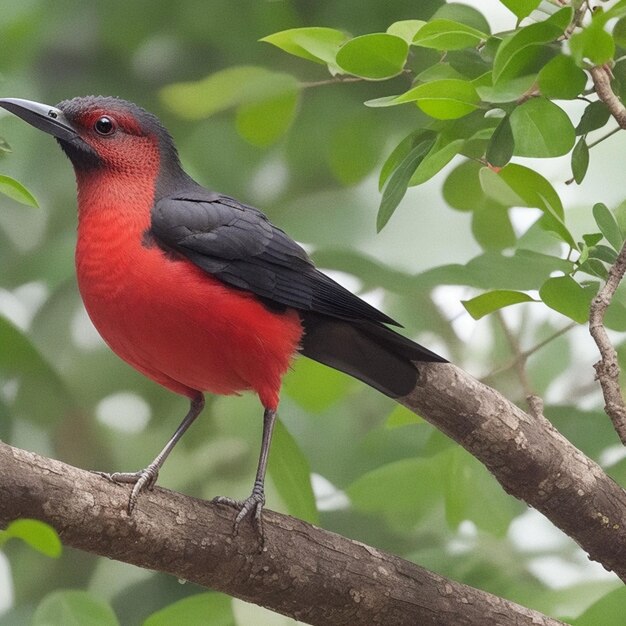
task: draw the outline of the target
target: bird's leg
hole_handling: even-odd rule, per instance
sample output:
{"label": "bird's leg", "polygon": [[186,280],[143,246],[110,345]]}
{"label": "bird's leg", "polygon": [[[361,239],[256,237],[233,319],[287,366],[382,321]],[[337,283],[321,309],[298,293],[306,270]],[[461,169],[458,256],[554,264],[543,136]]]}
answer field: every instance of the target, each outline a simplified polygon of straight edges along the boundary
{"label": "bird's leg", "polygon": [[214,498],[214,502],[225,504],[235,507],[239,510],[234,523],[234,533],[237,534],[240,524],[246,516],[253,513],[253,519],[255,523],[262,543],[264,539],[262,519],[262,511],[265,500],[264,485],[272,435],[276,417],[276,411],[271,409],[266,408],[264,413],[262,442],[255,482],[251,495],[243,501],[234,500],[230,498],[219,496],[221,497]]}
{"label": "bird's leg", "polygon": [[129,483],[134,484],[128,503],[128,513],[131,514],[135,506],[138,497],[143,490],[153,488],[157,480],[159,471],[168,456],[178,441],[202,411],[204,407],[204,396],[199,393],[191,400],[190,408],[185,417],[173,435],[159,454],[146,468],[138,472],[124,473],[117,472],[110,474],[102,472],[96,472],[100,475],[116,483]]}

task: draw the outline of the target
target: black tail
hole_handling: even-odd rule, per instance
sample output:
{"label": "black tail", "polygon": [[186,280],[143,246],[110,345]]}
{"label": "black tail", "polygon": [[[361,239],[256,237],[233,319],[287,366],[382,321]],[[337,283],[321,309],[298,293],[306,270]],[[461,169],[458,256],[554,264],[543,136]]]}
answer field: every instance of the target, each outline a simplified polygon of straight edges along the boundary
{"label": "black tail", "polygon": [[301,353],[310,358],[346,373],[362,381],[386,395],[393,398],[404,396],[414,389],[419,374],[411,361],[447,362],[446,360],[422,346],[375,322],[344,320],[307,311],[300,311],[305,333],[302,342]]}

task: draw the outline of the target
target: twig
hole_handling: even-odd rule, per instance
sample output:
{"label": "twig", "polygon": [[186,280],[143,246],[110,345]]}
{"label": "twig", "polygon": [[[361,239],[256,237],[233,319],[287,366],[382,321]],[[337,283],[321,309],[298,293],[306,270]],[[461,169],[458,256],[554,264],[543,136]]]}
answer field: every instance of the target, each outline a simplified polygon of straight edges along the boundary
{"label": "twig", "polygon": [[499,597],[446,578],[377,549],[268,510],[264,511],[265,547],[260,554],[255,534],[247,524],[236,539],[232,535],[233,511],[228,507],[191,498],[160,488],[142,495],[131,518],[125,511],[128,489],[100,478],[92,473],[0,443],[0,528],[19,516],[43,520],[57,529],[65,545],[154,570],[166,572],[185,580],[239,597],[308,623],[328,626],[360,624],[407,626],[440,626],[447,624],[470,626],[493,624],[524,626],[564,626],[561,622]]}
{"label": "twig", "polygon": [[606,282],[592,301],[590,309],[589,330],[597,346],[602,359],[594,365],[602,390],[605,402],[605,411],[612,421],[615,429],[623,444],[626,445],[626,406],[619,384],[620,369],[616,350],[611,343],[603,323],[606,311],[612,300],[614,294],[626,271],[626,241],[615,262],[610,269]]}
{"label": "twig", "polygon": [[313,88],[321,86],[342,84],[347,83],[364,82],[365,79],[358,77],[347,76],[345,77],[335,77],[328,79],[324,79],[316,81],[302,82],[299,83],[299,86],[304,89],[307,88]]}
{"label": "twig", "polygon": [[551,342],[555,339],[568,332],[579,325],[575,322],[570,323],[528,349],[520,352],[519,354],[503,365],[496,368],[480,379],[484,382],[510,369],[515,366],[519,360],[526,362],[528,358]]}
{"label": "twig", "polygon": [[514,356],[514,366],[523,389],[529,410],[533,417],[538,418],[543,416],[543,402],[541,398],[535,394],[527,374],[526,367],[527,357],[524,357],[517,338],[509,327],[501,311],[497,311],[497,317]]}
{"label": "twig", "polygon": [[605,140],[609,138],[620,131],[622,128],[618,126],[596,140],[588,144],[589,149],[594,147]]}

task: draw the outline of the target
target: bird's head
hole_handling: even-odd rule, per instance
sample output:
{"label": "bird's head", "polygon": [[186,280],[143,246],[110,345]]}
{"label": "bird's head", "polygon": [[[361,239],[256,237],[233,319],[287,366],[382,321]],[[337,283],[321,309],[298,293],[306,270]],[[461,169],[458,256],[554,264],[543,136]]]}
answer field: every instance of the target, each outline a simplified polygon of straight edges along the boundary
{"label": "bird's head", "polygon": [[0,107],[4,108],[36,127],[56,137],[63,150],[71,160],[77,173],[97,169],[126,176],[162,169],[165,161],[170,170],[178,168],[178,157],[171,136],[155,116],[134,104],[118,98],[99,96],[86,96],[63,101],[54,107],[26,100],[9,98],[0,99]]}

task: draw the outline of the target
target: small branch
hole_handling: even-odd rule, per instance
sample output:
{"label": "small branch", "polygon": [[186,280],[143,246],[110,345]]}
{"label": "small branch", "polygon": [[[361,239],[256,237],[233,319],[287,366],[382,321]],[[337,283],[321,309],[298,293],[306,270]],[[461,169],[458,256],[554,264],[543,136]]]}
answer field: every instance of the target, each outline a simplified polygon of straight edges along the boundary
{"label": "small branch", "polygon": [[259,554],[256,534],[245,524],[237,538],[232,538],[233,510],[229,507],[191,498],[160,488],[142,495],[131,518],[124,512],[129,490],[89,472],[0,443],[0,528],[19,517],[32,517],[51,524],[58,532],[65,545],[154,570],[166,572],[182,579],[256,603],[306,623],[329,626],[361,624],[405,626],[426,626],[499,624],[503,626],[564,626],[561,622],[493,595],[443,577],[377,549],[271,511],[264,511],[265,547]]}
{"label": "small branch", "polygon": [[626,129],[626,108],[619,98],[613,91],[611,87],[611,83],[612,73],[610,67],[606,65],[592,67],[589,71],[594,84],[596,93],[600,99],[605,103],[612,115],[622,129]]}
{"label": "small branch", "polygon": [[346,83],[364,82],[365,79],[358,77],[347,76],[342,78],[340,77],[335,77],[318,81],[300,82],[299,85],[302,89],[309,88],[313,88],[321,86],[334,85]]}
{"label": "small branch", "polygon": [[590,149],[594,147],[615,134],[619,132],[622,128],[618,126],[596,140],[588,144],[588,148]]}
{"label": "small branch", "polygon": [[615,262],[609,271],[608,277],[604,285],[593,300],[590,308],[589,331],[597,345],[602,359],[594,365],[602,390],[605,402],[605,411],[612,421],[615,429],[623,444],[626,445],[626,405],[621,392],[619,379],[620,371],[616,350],[611,343],[603,323],[606,311],[612,300],[614,294],[626,271],[626,244],[625,242]]}
{"label": "small branch", "polygon": [[[527,360],[523,355],[517,338],[509,327],[501,311],[497,311],[497,317],[514,356],[515,369],[526,398],[529,408],[534,416],[537,416],[534,411],[538,406],[537,399],[543,408],[543,403],[534,392],[526,371],[526,364]],[[542,415],[542,410],[539,414]]]}
{"label": "small branch", "polygon": [[539,342],[527,350],[516,353],[512,359],[503,365],[493,370],[482,378],[481,381],[484,382],[512,368],[517,366],[520,361],[523,365],[527,362],[528,358],[557,338],[568,332],[579,325],[575,322],[572,322],[552,334],[545,339]]}

